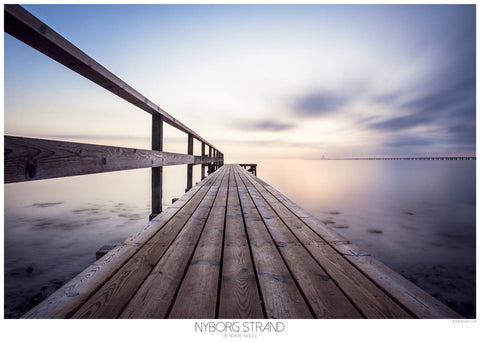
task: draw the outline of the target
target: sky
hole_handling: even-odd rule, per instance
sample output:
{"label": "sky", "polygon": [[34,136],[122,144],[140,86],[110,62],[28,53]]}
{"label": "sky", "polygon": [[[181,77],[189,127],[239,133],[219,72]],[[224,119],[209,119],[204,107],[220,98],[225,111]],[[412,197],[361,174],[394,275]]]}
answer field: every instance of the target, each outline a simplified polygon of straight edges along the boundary
{"label": "sky", "polygon": [[[24,5],[26,9],[142,94],[224,152],[226,161],[245,162],[262,159],[308,159],[353,157],[475,154],[476,132],[475,98],[476,88],[475,5]],[[4,134],[150,149],[150,115],[4,33]],[[165,124],[165,151],[187,153],[187,135]],[[196,140],[195,153],[199,155],[200,145]]]}

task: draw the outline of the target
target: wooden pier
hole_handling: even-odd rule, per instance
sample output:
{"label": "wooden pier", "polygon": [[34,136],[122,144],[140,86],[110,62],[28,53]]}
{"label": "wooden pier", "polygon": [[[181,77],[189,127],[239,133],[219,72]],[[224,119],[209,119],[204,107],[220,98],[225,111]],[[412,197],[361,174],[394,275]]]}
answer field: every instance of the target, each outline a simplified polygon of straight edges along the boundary
{"label": "wooden pier", "polygon": [[[52,178],[140,168],[152,168],[152,212],[149,223],[136,234],[114,248],[26,314],[22,318],[459,318],[459,315],[310,215],[275,189],[256,177],[257,165],[224,165],[224,156],[217,148],[106,69],[49,27],[18,5],[4,5],[6,32],[148,113],[152,116],[152,150],[147,150],[21,137],[5,136],[5,183],[24,182]],[[187,189],[185,194],[166,209],[162,209],[162,167],[182,164],[187,166]],[[187,134],[187,154],[163,152],[163,126],[164,122]],[[201,182],[193,186],[193,167],[201,164]],[[201,143],[201,156],[193,156],[195,139]]]}
{"label": "wooden pier", "polygon": [[116,247],[24,316],[24,318],[458,318],[459,315],[321,223],[275,189],[237,165],[225,165],[188,191],[137,234]]}

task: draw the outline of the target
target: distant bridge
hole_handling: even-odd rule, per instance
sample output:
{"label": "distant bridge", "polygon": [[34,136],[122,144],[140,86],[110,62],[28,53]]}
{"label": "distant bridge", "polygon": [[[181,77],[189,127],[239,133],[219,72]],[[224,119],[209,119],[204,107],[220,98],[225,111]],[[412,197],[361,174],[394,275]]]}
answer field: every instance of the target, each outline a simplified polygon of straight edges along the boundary
{"label": "distant bridge", "polygon": [[323,160],[476,160],[476,157],[466,156],[448,157],[444,156],[442,157],[370,157],[348,158],[323,158]]}

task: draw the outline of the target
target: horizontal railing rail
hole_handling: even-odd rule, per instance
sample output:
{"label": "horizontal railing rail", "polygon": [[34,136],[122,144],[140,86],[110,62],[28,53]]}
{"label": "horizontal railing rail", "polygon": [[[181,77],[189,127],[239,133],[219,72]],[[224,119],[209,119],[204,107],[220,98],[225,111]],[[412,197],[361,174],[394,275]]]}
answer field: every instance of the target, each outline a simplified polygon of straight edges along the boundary
{"label": "horizontal railing rail", "polygon": [[215,149],[215,147],[192,130],[169,114],[119,78],[82,51],[33,15],[18,5],[4,5],[4,24],[5,32],[67,67],[134,105],[153,115],[162,116],[165,122],[182,131],[191,135],[198,140]]}
{"label": "horizontal railing rail", "polygon": [[158,151],[70,142],[10,136],[5,136],[4,145],[5,154],[4,177],[4,183],[10,183],[98,173],[143,168],[158,167],[187,164],[197,165],[202,164],[219,163],[223,159],[212,157],[191,155]]}
{"label": "horizontal railing rail", "polygon": [[[122,80],[19,5],[4,5],[4,31],[12,36],[139,108],[152,115],[152,150],[148,150],[60,141],[21,137],[5,136],[5,149],[4,182],[9,183],[132,169],[141,168],[152,168],[152,218],[162,212],[162,191],[163,175],[162,168],[165,166],[187,164],[187,190],[193,186],[193,165],[201,164],[201,178],[205,179],[205,167],[210,174],[223,165],[224,155],[214,146]],[[163,152],[163,126],[164,122],[187,134],[187,154]],[[194,138],[201,143],[201,156],[194,156]]]}

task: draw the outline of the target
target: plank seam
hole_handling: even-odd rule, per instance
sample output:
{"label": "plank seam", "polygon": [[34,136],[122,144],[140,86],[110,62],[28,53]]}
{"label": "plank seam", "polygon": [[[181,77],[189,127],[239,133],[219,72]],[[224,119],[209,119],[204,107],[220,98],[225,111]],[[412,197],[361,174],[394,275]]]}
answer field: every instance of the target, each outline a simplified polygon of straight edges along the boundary
{"label": "plank seam", "polygon": [[[133,298],[138,292],[141,286],[149,276],[151,272],[162,258],[175,240],[178,236],[182,230],[179,230],[168,246],[156,262],[154,267],[152,267],[150,271],[139,285],[136,290],[132,293],[129,299],[118,313],[116,317],[120,317]],[[205,195],[206,195],[211,188],[215,183],[218,177],[218,175],[212,180],[208,187],[209,187]],[[189,216],[185,223],[189,221],[193,214],[200,205],[201,201],[198,204]],[[179,208],[179,210],[185,207],[188,202],[186,202],[183,206]],[[107,281],[116,274],[117,273],[113,273]],[[140,247],[136,253],[138,253],[141,249]],[[193,197],[193,196],[189,198],[189,202]],[[156,234],[149,239],[150,241]],[[172,216],[170,220],[176,216]],[[86,304],[88,300],[83,303]],[[199,190],[202,187],[198,187]],[[165,223],[163,227],[168,223]],[[177,211],[175,214],[179,212]],[[146,244],[145,243],[142,247]],[[194,193],[197,194],[197,192]]]}
{"label": "plank seam", "polygon": [[[327,271],[305,246],[303,242],[299,240],[297,236],[293,232],[289,226],[282,218],[273,208],[268,201],[262,194],[258,189],[252,181],[251,185],[252,184],[268,205],[272,211],[276,214],[278,218],[286,227],[292,234],[296,240],[306,251],[325,273],[336,286],[339,290],[348,300],[359,313],[365,318],[367,318],[366,314],[364,313],[346,293],[343,289],[333,277]],[[315,318],[315,313],[312,308],[306,297],[303,293],[303,291],[295,279],[293,278],[303,297],[305,298],[307,305],[312,312]],[[293,275],[289,266],[285,260],[280,250],[276,244],[275,245],[288,269],[291,274]],[[268,227],[265,222],[264,223],[271,238],[275,244],[275,241],[272,236]],[[261,217],[264,222],[263,216]],[[254,201],[255,206],[257,207],[255,203]]]}
{"label": "plank seam", "polygon": [[[102,287],[110,280],[111,276],[115,275],[128,261],[134,255],[146,244],[168,223],[172,220],[181,208],[180,206],[171,216],[167,221],[153,232],[151,233],[150,237],[146,238],[137,249],[131,252],[131,254],[126,256],[122,262],[115,268],[110,272],[109,276],[104,279],[104,281],[97,284],[93,287],[89,294],[83,302],[78,304],[70,309],[64,314],[64,318],[68,318],[72,316]],[[56,296],[56,294],[60,292],[66,287],[71,287],[68,283],[48,297],[37,306],[49,301],[51,297]],[[188,198],[184,205],[185,206],[195,195],[200,189],[204,185],[199,185],[199,187],[193,188],[191,189],[192,194]],[[127,238],[122,244],[132,239],[142,232],[143,228],[135,234]],[[37,307],[35,307],[21,317],[24,318],[31,313],[34,313]],[[90,269],[93,264],[91,264],[80,273],[79,275]],[[111,252],[102,257],[106,259]],[[207,184],[211,180],[208,180],[203,183]],[[60,296],[60,298],[64,298],[64,296]],[[91,280],[91,278],[84,281]],[[112,252],[116,251],[114,249]]]}
{"label": "plank seam", "polygon": [[230,178],[230,172],[232,168],[228,167],[227,186],[226,199],[224,217],[223,230],[222,235],[222,239],[221,243],[222,245],[220,258],[220,262],[218,278],[217,291],[217,296],[215,309],[215,313],[214,317],[218,320],[220,306],[221,290],[223,270],[223,264],[225,244],[226,222],[229,201],[230,185],[229,186]]}
{"label": "plank seam", "polygon": [[214,205],[216,201],[221,188],[221,185],[227,173],[224,172],[220,181],[214,198],[210,207],[204,223],[203,224],[202,229],[195,244],[195,246],[192,251],[182,276],[181,280],[178,285],[173,298],[172,299],[166,314],[165,319],[169,317],[174,306],[180,289],[184,281],[186,275],[190,266],[194,255],[204,231]]}
{"label": "plank seam", "polygon": [[[392,291],[389,290],[380,285],[374,278],[365,272],[351,261],[351,260],[345,257],[346,255],[337,249],[334,244],[332,244],[318,233],[312,229],[310,225],[304,221],[292,211],[290,209],[288,206],[284,206],[301,221],[316,235],[321,238],[324,242],[335,250],[346,261],[363,275],[371,282],[377,287],[389,298],[401,308],[410,315],[414,318],[418,318],[418,316],[404,304],[400,302],[397,298],[393,296]],[[278,199],[275,195],[271,193],[278,201]],[[372,256],[370,255],[364,255],[367,256]]]}
{"label": "plank seam", "polygon": [[[302,222],[317,236],[336,251],[346,261],[363,275],[377,287],[389,298],[398,305],[410,315],[414,318],[418,318],[418,316],[393,296],[390,291],[387,290],[376,282],[372,277],[359,268],[347,258],[344,257],[344,254],[339,251],[336,247],[314,230],[313,230],[309,224],[305,222],[302,218],[297,215],[281,200],[273,193],[267,187],[263,186],[263,188],[282,204],[285,208]],[[347,295],[347,297],[357,309],[358,309],[354,302]],[[346,295],[342,288],[334,281],[341,290]],[[265,182],[258,182],[259,184],[263,184]],[[366,315],[361,311],[362,315]],[[251,178],[254,178],[253,174]],[[255,177],[255,179],[259,178]],[[276,211],[273,212],[277,213]]]}
{"label": "plank seam", "polygon": [[249,250],[250,258],[252,262],[253,271],[255,278],[260,299],[261,303],[261,306],[264,318],[267,318],[267,314],[265,306],[265,303],[257,271],[257,267],[255,262],[251,245],[250,237],[247,230],[246,225],[245,218],[245,214],[240,196],[238,184],[238,178],[237,180],[235,169],[234,172],[234,178],[237,191],[237,195],[239,200],[239,204],[242,215],[243,228],[247,238],[247,242]]}
{"label": "plank seam", "polygon": [[[266,222],[258,209],[257,205],[254,200],[245,183],[241,175],[240,174],[240,178],[242,178],[242,182],[244,185],[251,200],[255,207],[267,230],[269,236],[274,244],[275,247],[278,252],[290,275],[306,304],[308,308],[311,313],[313,318],[317,318],[316,314],[299,284],[292,271],[275,241]],[[270,204],[266,201],[266,202],[271,209]]]}

